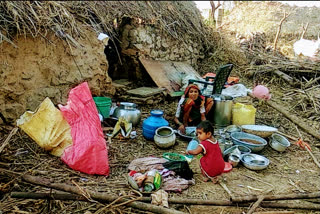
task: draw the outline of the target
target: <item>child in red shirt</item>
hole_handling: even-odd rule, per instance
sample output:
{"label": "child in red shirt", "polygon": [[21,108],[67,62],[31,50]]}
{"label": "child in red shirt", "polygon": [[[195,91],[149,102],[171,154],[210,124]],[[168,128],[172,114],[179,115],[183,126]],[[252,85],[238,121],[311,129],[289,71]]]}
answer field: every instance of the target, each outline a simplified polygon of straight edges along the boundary
{"label": "child in red shirt", "polygon": [[200,142],[196,149],[186,151],[187,154],[195,155],[203,153],[203,157],[200,160],[200,166],[202,173],[205,178],[205,181],[208,181],[210,178],[216,184],[218,177],[218,175],[222,174],[225,165],[219,145],[216,139],[213,138],[214,129],[209,120],[205,120],[200,123],[197,127],[197,136]]}

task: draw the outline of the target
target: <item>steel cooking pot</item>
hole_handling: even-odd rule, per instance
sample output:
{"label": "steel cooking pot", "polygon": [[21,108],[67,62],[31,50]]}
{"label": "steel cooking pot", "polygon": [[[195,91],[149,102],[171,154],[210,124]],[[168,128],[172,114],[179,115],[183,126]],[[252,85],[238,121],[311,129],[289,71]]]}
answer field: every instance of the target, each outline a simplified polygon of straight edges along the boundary
{"label": "steel cooking pot", "polygon": [[141,113],[139,109],[138,111],[136,104],[128,102],[120,102],[120,106],[115,109],[113,115],[115,117],[119,119],[121,117],[123,117],[134,126],[138,125],[141,119]]}

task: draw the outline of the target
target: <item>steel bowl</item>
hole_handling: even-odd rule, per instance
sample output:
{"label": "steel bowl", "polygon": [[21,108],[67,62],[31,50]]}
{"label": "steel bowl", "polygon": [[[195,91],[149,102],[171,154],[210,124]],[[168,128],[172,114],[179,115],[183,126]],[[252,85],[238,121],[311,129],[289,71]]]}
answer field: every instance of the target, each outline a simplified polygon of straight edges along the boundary
{"label": "steel bowl", "polygon": [[281,135],[275,133],[271,135],[271,138],[269,142],[270,146],[275,150],[281,152],[285,151],[287,147],[289,147],[291,145],[289,141],[284,137]]}
{"label": "steel bowl", "polygon": [[264,149],[267,144],[267,141],[264,139],[260,137],[255,135],[242,132],[233,132],[235,133],[231,133],[230,137],[235,145],[239,145],[248,147],[253,152],[259,152]]}
{"label": "steel bowl", "polygon": [[234,167],[236,167],[240,161],[240,156],[231,154],[228,159],[228,162]]}
{"label": "steel bowl", "polygon": [[196,136],[196,127],[194,126],[187,126],[189,127],[185,127],[185,131],[187,136],[194,137]]}
{"label": "steel bowl", "polygon": [[196,127],[192,126],[188,127],[185,127],[185,129],[186,133],[184,134],[180,132],[182,131],[178,130],[177,129],[177,134],[181,137],[186,140],[190,140],[194,138],[196,138]]}
{"label": "steel bowl", "polygon": [[241,127],[243,132],[245,132],[251,134],[256,135],[263,138],[266,138],[272,135],[272,134],[278,130],[279,129],[270,126],[260,125],[242,125]]}
{"label": "steel bowl", "polygon": [[251,153],[251,149],[245,146],[237,145],[235,145],[231,147],[230,148],[225,150],[223,153],[223,157],[227,156],[233,152],[237,149],[239,149],[239,150],[241,154],[241,155],[246,154],[247,154]]}
{"label": "steel bowl", "polygon": [[230,125],[228,126],[223,130],[228,133],[237,132],[241,132],[242,130],[240,126],[234,125]]}
{"label": "steel bowl", "polygon": [[241,156],[241,161],[245,167],[250,169],[253,170],[262,170],[268,167],[268,166],[270,162],[267,158],[261,155],[250,153],[252,154],[245,154]]}

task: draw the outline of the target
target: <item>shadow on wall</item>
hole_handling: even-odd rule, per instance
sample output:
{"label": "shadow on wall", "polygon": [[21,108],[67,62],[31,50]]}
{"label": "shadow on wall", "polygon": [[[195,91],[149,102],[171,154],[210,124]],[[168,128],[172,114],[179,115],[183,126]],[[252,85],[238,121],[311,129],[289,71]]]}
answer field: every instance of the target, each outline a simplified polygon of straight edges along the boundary
{"label": "shadow on wall", "polygon": [[137,49],[130,47],[130,44],[133,43],[127,35],[129,29],[135,28],[137,26],[131,18],[126,17],[122,19],[122,20],[119,26],[115,29],[117,32],[118,38],[110,38],[107,45],[105,47],[104,52],[109,65],[108,68],[108,74],[113,80],[124,79],[128,79],[132,81],[137,80],[135,83],[138,86],[155,86],[155,84],[139,60],[139,55],[141,55]]}
{"label": "shadow on wall", "polygon": [[118,65],[119,61],[120,63],[119,57],[117,51],[121,53],[120,47],[119,46],[117,47],[115,43],[116,42],[112,40],[114,39],[109,39],[108,44],[104,49],[104,52],[106,56],[106,58],[108,62],[108,75],[113,79],[115,78]]}

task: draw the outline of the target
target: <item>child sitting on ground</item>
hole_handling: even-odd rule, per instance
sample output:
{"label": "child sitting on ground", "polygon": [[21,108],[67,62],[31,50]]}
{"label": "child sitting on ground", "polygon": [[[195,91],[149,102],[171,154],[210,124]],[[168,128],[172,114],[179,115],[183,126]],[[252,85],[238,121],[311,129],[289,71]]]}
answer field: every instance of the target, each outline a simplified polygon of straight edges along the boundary
{"label": "child sitting on ground", "polygon": [[197,136],[200,142],[196,149],[186,151],[187,154],[195,155],[203,153],[203,157],[200,160],[200,165],[201,171],[204,177],[205,177],[204,181],[208,181],[210,178],[213,183],[216,183],[218,180],[218,175],[222,174],[224,169],[225,163],[223,159],[219,145],[216,139],[213,138],[214,129],[210,121],[206,120],[200,123],[197,127]]}

